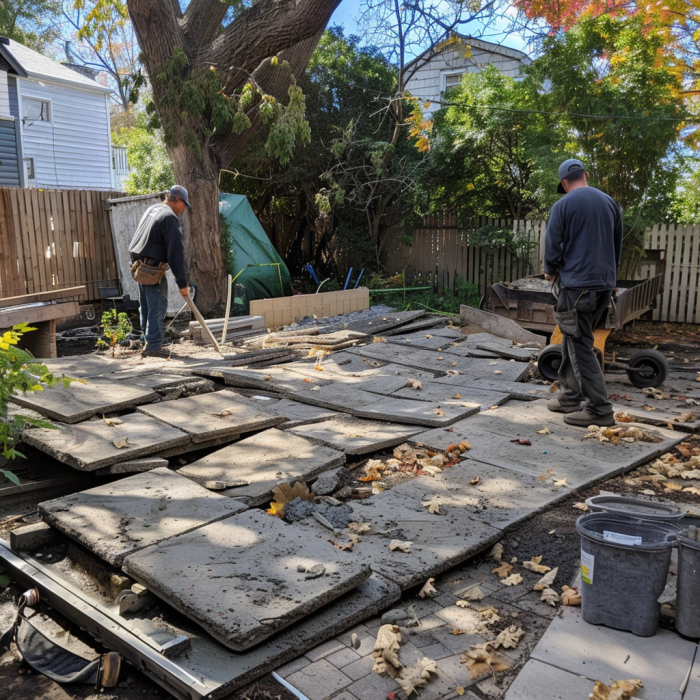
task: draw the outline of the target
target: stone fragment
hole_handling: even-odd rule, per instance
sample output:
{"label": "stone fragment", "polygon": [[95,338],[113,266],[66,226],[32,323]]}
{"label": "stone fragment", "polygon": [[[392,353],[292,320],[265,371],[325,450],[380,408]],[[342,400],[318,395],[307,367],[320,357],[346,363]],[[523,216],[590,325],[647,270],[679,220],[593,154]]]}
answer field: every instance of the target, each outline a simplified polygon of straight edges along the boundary
{"label": "stone fragment", "polygon": [[318,496],[323,495],[329,495],[341,488],[351,476],[349,471],[343,467],[323,472],[313,484],[313,493]]}
{"label": "stone fragment", "polygon": [[57,533],[51,526],[43,522],[39,522],[10,530],[10,546],[12,550],[16,552],[27,551],[32,551],[52,542],[56,537]]}
{"label": "stone fragment", "polygon": [[108,467],[101,468],[96,470],[94,473],[100,475],[113,474],[139,473],[162,467],[168,467],[168,460],[158,457],[147,457],[147,458],[131,460],[114,464]]}

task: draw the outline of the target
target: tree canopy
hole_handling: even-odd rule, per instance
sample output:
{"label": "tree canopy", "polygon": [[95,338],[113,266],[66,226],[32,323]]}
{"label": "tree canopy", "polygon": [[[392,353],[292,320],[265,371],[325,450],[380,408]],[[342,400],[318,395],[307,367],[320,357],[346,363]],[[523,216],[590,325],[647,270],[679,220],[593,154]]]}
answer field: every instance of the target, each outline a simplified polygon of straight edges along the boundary
{"label": "tree canopy", "polygon": [[60,12],[60,0],[7,0],[0,3],[0,35],[10,38],[40,52],[46,49],[59,35],[56,19]]}

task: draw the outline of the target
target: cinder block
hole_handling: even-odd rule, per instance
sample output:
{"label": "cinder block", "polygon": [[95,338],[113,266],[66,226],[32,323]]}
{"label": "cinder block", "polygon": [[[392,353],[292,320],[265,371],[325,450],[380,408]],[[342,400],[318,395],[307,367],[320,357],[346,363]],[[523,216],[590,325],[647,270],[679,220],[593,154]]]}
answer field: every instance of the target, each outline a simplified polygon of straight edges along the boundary
{"label": "cinder block", "polygon": [[27,551],[32,551],[52,542],[57,536],[56,530],[44,522],[40,522],[18,528],[10,532],[10,546],[12,550],[16,552]]}
{"label": "cinder block", "polygon": [[348,299],[344,299],[342,303],[343,303],[343,313],[349,313],[351,310],[351,301]]}
{"label": "cinder block", "polygon": [[331,304],[329,303],[324,303],[322,307],[323,308],[323,312],[322,316],[324,317],[328,317],[332,316],[331,311]]}

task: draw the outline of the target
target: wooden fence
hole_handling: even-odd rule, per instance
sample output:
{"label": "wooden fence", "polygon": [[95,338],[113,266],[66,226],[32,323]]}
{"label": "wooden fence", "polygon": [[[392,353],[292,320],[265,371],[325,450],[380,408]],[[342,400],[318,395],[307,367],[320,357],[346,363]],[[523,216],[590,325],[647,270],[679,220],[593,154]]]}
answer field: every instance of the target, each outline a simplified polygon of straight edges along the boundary
{"label": "wooden fence", "polygon": [[[511,281],[540,272],[540,246],[544,240],[544,223],[514,222],[503,220],[476,219],[463,226],[458,225],[456,217],[426,217],[421,228],[416,229],[410,247],[401,243],[400,231],[391,231],[385,247],[386,252],[384,262],[388,274],[393,275],[403,272],[408,273],[407,282],[420,281],[426,284],[432,284],[439,293],[446,289],[454,293],[455,277],[478,286],[479,295],[483,295],[492,284],[499,281]],[[498,246],[484,245],[484,236],[477,233],[485,227],[512,229],[515,233],[515,246]]]}
{"label": "wooden fence", "polygon": [[56,290],[83,284],[87,286],[87,299],[100,299],[99,283],[116,280],[118,275],[108,215],[103,206],[103,201],[119,194],[115,192],[2,188],[0,192],[0,298]]}

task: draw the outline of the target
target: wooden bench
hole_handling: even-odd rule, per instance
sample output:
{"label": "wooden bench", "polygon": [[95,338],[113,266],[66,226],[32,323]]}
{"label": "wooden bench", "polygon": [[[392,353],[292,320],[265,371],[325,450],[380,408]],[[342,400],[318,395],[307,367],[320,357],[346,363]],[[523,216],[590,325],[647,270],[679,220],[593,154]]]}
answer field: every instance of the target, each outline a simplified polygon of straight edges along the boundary
{"label": "wooden bench", "polygon": [[80,314],[77,298],[86,296],[86,286],[78,286],[59,290],[4,298],[0,299],[0,329],[6,330],[24,321],[37,329],[23,336],[20,346],[33,354],[36,358],[53,358],[57,356],[56,347],[56,321]]}

